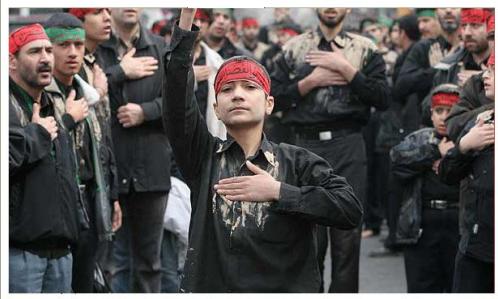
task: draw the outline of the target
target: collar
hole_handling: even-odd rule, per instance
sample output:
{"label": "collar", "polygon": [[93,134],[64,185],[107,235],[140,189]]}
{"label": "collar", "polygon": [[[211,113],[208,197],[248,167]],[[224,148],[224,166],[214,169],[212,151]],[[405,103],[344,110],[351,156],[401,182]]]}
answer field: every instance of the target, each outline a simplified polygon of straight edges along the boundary
{"label": "collar", "polygon": [[[21,106],[23,106],[27,109],[29,110],[31,116],[32,111],[32,107],[34,103],[34,99],[20,86],[13,80],[9,77],[9,87],[10,91],[16,99],[21,100]],[[40,101],[41,107],[39,108],[43,109],[48,106],[50,104],[44,90],[42,93]],[[52,82],[54,81],[53,79]]]}
{"label": "collar", "polygon": [[[257,157],[258,155],[262,154],[265,158],[271,165],[275,167],[275,159],[274,155],[273,148],[270,142],[267,138],[265,132],[264,134],[263,132],[260,146],[256,152],[253,156],[253,157]],[[227,140],[222,143],[219,144],[219,148],[217,149],[216,154],[218,154],[222,153],[226,151],[234,145],[234,144],[240,147],[236,142],[234,138],[228,134],[227,135]]]}
{"label": "collar", "polygon": [[[348,37],[346,31],[343,30],[345,29],[341,29],[332,41],[340,48],[344,48],[346,45],[347,39]],[[318,44],[322,39],[328,43],[331,41],[326,40],[326,39],[324,35],[319,26],[318,25],[315,31],[315,32],[318,37]]]}

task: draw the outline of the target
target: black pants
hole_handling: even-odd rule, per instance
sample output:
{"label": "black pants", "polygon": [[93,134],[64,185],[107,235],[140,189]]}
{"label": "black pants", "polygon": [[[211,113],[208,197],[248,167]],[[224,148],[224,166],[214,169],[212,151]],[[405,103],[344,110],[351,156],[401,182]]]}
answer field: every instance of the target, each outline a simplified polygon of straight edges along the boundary
{"label": "black pants", "polygon": [[494,293],[494,263],[484,262],[464,254],[459,251],[458,250],[455,261],[455,268],[453,290],[454,293]]}
{"label": "black pants", "polygon": [[[318,262],[322,275],[322,290],[323,288],[323,272],[325,256],[329,238],[330,238],[332,267],[332,282],[328,292],[344,292],[353,293],[358,292],[359,288],[358,280],[359,276],[359,263],[361,232],[361,225],[356,228],[351,230],[342,230],[334,228],[319,227],[317,236],[318,246]],[[334,138],[326,141],[297,139],[296,144],[311,151],[327,160],[338,175],[345,177],[349,184],[352,186],[356,196],[363,202],[366,190],[366,155],[364,142],[362,134],[359,132],[347,136]]]}
{"label": "black pants", "polygon": [[89,229],[81,231],[77,243],[72,250],[73,259],[72,278],[72,288],[75,293],[93,293],[93,284],[95,265],[98,253],[100,249],[97,234],[95,220],[95,194],[93,191],[93,185],[87,184],[88,187],[84,193],[84,202],[85,202],[89,218]]}
{"label": "black pants", "polygon": [[422,234],[416,245],[406,247],[404,253],[408,293],[436,293],[451,292],[453,283],[454,265],[454,261],[457,251],[459,238],[458,227],[458,209],[455,208],[442,210],[427,208],[423,208],[422,215]]}
{"label": "black pants", "polygon": [[163,192],[132,192],[128,194],[120,194],[120,202],[123,213],[122,226],[116,235],[116,239],[113,245],[113,256],[111,272],[112,274],[112,288],[114,292],[125,293],[133,292],[148,293],[159,293],[161,289],[161,249],[163,233],[163,222],[167,199],[167,194]]}

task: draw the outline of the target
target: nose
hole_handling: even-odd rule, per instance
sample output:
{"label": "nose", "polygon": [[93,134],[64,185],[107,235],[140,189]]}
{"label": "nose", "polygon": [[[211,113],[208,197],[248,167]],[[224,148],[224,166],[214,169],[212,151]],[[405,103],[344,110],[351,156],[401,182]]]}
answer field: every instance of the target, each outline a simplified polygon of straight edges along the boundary
{"label": "nose", "polygon": [[465,24],[461,26],[461,31],[462,35],[470,35],[472,34],[470,28],[471,27],[467,24]]}
{"label": "nose", "polygon": [[110,20],[110,11],[107,9],[103,9],[103,13],[102,11],[104,21],[106,21]]}
{"label": "nose", "polygon": [[238,84],[234,87],[233,92],[232,101],[242,101],[246,100],[244,98],[243,88]]}
{"label": "nose", "polygon": [[47,50],[45,47],[41,52],[40,61],[43,62],[47,62],[53,59],[53,55],[52,52],[47,51]]}
{"label": "nose", "polygon": [[72,58],[76,57],[77,53],[76,52],[76,48],[74,44],[70,44],[72,45],[69,45],[69,56]]}

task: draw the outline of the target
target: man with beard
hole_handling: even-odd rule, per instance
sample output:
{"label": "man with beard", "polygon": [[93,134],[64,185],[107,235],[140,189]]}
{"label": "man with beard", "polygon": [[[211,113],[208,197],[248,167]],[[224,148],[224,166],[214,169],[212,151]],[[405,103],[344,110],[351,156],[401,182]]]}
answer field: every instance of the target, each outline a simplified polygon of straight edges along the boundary
{"label": "man with beard", "polygon": [[113,29],[110,39],[100,44],[96,53],[108,78],[111,113],[111,127],[119,179],[119,198],[123,213],[123,226],[117,233],[113,248],[112,289],[116,292],[159,292],[161,282],[160,251],[163,233],[163,220],[170,183],[171,149],[161,121],[161,96],[163,71],[162,56],[165,45],[164,39],[151,33],[139,23],[141,9],[133,8],[111,9]]}
{"label": "man with beard", "polygon": [[[458,48],[459,42],[458,30],[460,19],[460,8],[446,8],[430,9],[422,8],[417,10],[419,29],[422,35],[423,39],[415,44],[405,60],[401,69],[396,83],[393,90],[393,96],[398,99],[404,101],[412,94],[416,94],[418,99],[418,103],[416,111],[411,111],[416,115],[422,115],[421,104],[433,85],[434,76],[436,72],[434,66],[439,63],[441,59]],[[436,30],[439,26],[442,30]],[[433,19],[429,23],[428,19]],[[418,117],[421,123],[421,117]]]}
{"label": "man with beard", "polygon": [[232,17],[232,13],[230,9],[222,8],[214,8],[212,11],[212,22],[208,29],[208,32],[204,39],[208,46],[219,54],[223,59],[227,59],[235,56],[244,55],[251,56],[252,54],[248,51],[240,48],[236,46],[227,38],[227,34],[230,28],[231,24]]}
{"label": "man with beard", "polygon": [[79,229],[77,212],[78,190],[72,143],[69,133],[63,126],[62,117],[55,108],[52,100],[43,88],[51,83],[54,60],[52,45],[40,24],[35,24],[22,27],[11,33],[9,37],[9,291],[13,293],[71,293],[72,262],[71,247],[77,241]]}
{"label": "man with beard", "polygon": [[278,33],[282,25],[287,24],[291,24],[299,32],[301,31],[301,27],[290,17],[290,8],[284,7],[276,7],[273,11],[274,22],[269,25],[261,27],[258,36],[258,40],[266,44],[276,44],[279,42]]}
{"label": "man with beard", "polygon": [[269,47],[267,44],[261,42],[257,39],[260,28],[258,20],[254,18],[244,18],[242,21],[242,33],[241,42],[239,43],[239,47],[251,52],[253,56],[256,60],[261,61],[263,54]]}
{"label": "man with beard", "polygon": [[[310,150],[328,160],[338,174],[345,177],[352,186],[357,198],[364,200],[366,189],[366,157],[365,146],[361,130],[368,121],[372,106],[382,110],[387,109],[390,99],[390,94],[385,74],[385,63],[372,41],[364,37],[343,31],[344,20],[350,9],[342,8],[318,8],[317,13],[320,22],[316,30],[302,34],[290,40],[284,45],[283,52],[275,61],[272,76],[274,94],[276,99],[275,110],[284,112],[282,122],[293,130],[294,143]],[[332,263],[332,279],[331,292],[357,292],[359,263],[361,225],[352,230],[342,230],[335,228],[330,228]],[[326,227],[318,227],[318,261],[322,270],[328,242]]]}

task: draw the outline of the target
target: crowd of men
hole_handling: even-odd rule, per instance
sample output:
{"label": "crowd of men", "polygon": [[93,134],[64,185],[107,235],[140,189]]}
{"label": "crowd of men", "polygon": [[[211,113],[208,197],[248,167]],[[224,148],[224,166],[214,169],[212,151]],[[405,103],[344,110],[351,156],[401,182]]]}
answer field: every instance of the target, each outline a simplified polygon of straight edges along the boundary
{"label": "crowd of men", "polygon": [[385,220],[389,231],[382,248],[370,253],[371,258],[404,254],[407,292],[424,293],[459,292],[494,292],[494,8],[418,8],[396,18],[366,18],[353,30],[344,26],[351,8],[316,8],[318,26],[304,29],[291,18],[289,8],[274,8],[274,22],[262,27],[257,16],[235,20],[232,9],[182,9],[174,19],[157,21],[150,29],[141,24],[141,8],[70,8],[50,16],[43,24],[28,24],[9,33],[9,289],[11,293],[173,292],[323,292],[326,255],[330,246],[331,284],[327,292],[358,293],[361,239],[379,235]]}

